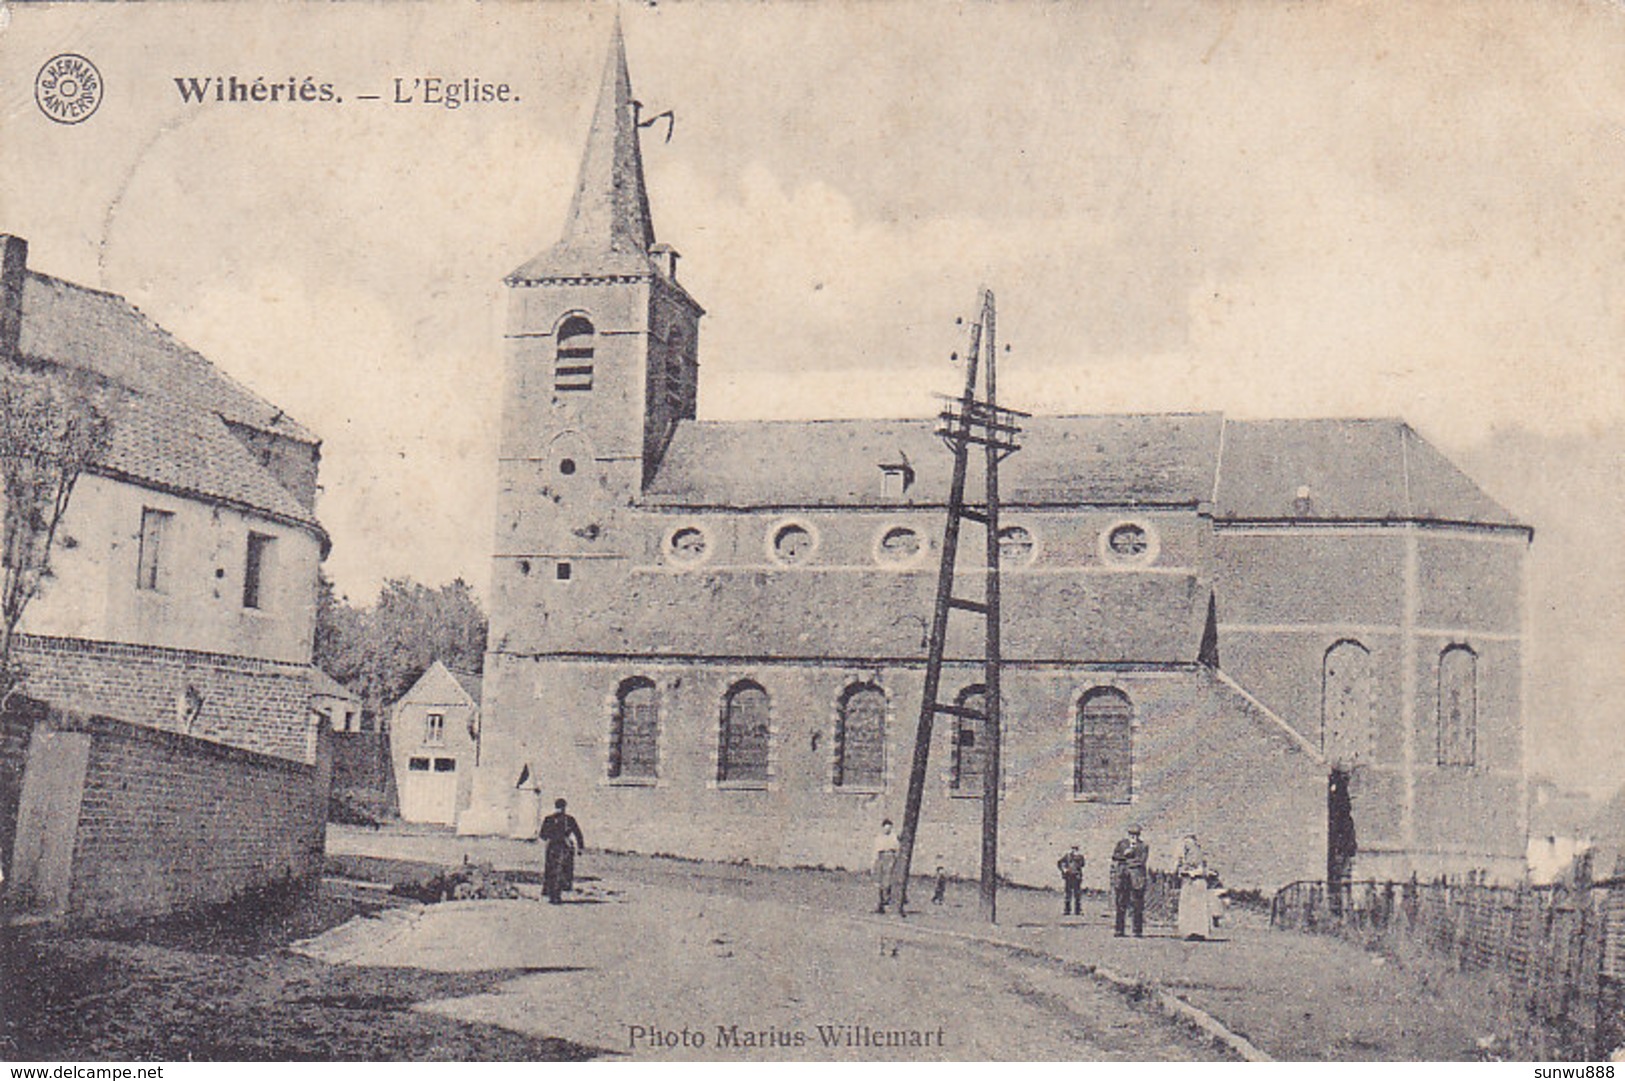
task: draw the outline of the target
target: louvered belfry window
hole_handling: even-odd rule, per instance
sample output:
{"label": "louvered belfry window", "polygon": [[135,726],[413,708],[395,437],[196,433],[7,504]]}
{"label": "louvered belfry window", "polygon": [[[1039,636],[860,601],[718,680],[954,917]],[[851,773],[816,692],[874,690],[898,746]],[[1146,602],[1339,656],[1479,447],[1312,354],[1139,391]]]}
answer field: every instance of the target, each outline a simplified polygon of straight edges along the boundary
{"label": "louvered belfry window", "polygon": [[658,705],[656,687],[651,680],[640,676],[623,681],[617,695],[611,738],[609,776],[614,779],[629,779],[654,780],[658,773]]}
{"label": "louvered belfry window", "polygon": [[1096,688],[1083,695],[1078,707],[1077,740],[1074,793],[1078,798],[1103,802],[1129,803],[1132,793],[1132,704],[1124,693],[1114,688]]}
{"label": "louvered belfry window", "polygon": [[593,390],[595,334],[593,324],[582,315],[568,317],[560,326],[557,335],[557,350],[554,377],[554,390],[561,392],[589,391]]}
{"label": "louvered belfry window", "polygon": [[719,743],[718,780],[724,782],[767,782],[768,768],[770,734],[769,721],[769,698],[766,691],[757,683],[746,681],[734,685],[725,697]]}
{"label": "louvered belfry window", "polygon": [[837,724],[834,781],[835,786],[879,787],[884,784],[885,760],[886,699],[884,692],[874,684],[859,684],[848,688],[841,701]]}

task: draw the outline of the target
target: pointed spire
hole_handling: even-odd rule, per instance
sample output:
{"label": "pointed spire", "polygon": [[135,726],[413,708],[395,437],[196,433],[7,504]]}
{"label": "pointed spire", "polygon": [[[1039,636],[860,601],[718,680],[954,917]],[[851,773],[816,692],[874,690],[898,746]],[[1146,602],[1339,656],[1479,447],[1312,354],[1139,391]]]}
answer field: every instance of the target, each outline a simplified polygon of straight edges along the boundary
{"label": "pointed spire", "polygon": [[618,10],[598,98],[561,240],[552,249],[515,272],[517,280],[560,275],[623,274],[649,270],[648,254],[655,241],[641,158],[636,115]]}

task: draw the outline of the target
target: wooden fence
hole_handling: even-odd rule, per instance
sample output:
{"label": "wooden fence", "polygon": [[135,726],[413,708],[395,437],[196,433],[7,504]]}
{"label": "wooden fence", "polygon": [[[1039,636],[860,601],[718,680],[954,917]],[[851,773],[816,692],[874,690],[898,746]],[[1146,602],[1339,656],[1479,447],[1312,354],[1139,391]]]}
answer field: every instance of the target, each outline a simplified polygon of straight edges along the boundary
{"label": "wooden fence", "polygon": [[1538,1041],[1554,1051],[1581,1058],[1598,1058],[1625,1041],[1625,880],[1608,880],[1586,888],[1501,886],[1443,881],[1411,882],[1348,882],[1328,887],[1324,881],[1295,882],[1278,892],[1271,906],[1271,925],[1277,928],[1342,935],[1372,947],[1410,942],[1453,962],[1460,970],[1489,974],[1503,991],[1512,994],[1548,1038]]}

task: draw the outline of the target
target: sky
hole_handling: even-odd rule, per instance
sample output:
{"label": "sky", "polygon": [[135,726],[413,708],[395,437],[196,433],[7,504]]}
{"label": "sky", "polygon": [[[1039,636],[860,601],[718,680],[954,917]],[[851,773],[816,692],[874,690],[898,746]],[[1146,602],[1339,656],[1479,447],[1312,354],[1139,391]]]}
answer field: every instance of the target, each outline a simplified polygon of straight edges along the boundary
{"label": "sky", "polygon": [[[1625,8],[1609,3],[1258,3],[627,4],[621,7],[633,84],[648,113],[676,110],[672,141],[646,132],[644,153],[657,234],[682,252],[681,280],[708,311],[701,332],[701,417],[922,416],[958,378],[949,360],[984,283],[999,296],[1002,398],[1032,412],[1221,410],[1233,416],[1403,416],[1535,529],[1530,768],[1603,791],[1625,783],[1625,720],[1612,692],[1625,632],[1625,505],[1617,481],[1625,440]],[[557,238],[597,86],[614,8],[604,3],[22,5],[0,11],[0,229],[28,237],[34,268],[116,292],[323,437],[321,517],[335,540],[327,568],[343,592],[365,604],[390,575],[486,585],[493,524],[503,276]],[[54,125],[35,108],[33,75],[52,54],[88,55],[107,83],[102,107],[81,125]],[[332,83],[342,103],[184,103],[174,79],[230,76]],[[519,101],[452,108],[392,102],[395,78],[506,81]]]}

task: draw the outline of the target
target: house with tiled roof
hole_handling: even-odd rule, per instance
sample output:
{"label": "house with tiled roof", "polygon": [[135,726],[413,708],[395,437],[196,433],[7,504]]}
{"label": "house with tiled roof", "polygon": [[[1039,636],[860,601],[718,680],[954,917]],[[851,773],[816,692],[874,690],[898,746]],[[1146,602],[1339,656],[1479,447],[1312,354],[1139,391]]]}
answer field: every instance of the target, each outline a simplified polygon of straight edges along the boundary
{"label": "house with tiled roof", "polygon": [[[1030,417],[1001,473],[1003,633],[1001,776],[986,776],[978,626],[951,628],[943,700],[965,708],[937,722],[916,851],[964,876],[978,868],[983,786],[1000,789],[1001,872],[1019,882],[1051,883],[1057,854],[1080,843],[1101,886],[1113,841],[1135,822],[1166,861],[1193,832],[1230,885],[1272,887],[1297,879],[1482,873],[1520,879],[1527,831],[1523,749],[1524,559],[1533,533],[1401,419],[1262,420],[1195,414]],[[624,49],[616,33],[561,241],[509,275],[506,382],[480,764],[463,831],[513,831],[537,784],[613,848],[765,863],[865,868],[880,819],[900,820],[916,734],[952,460],[927,420],[707,421],[698,420],[700,306],[678,282],[676,251],[656,242]],[[960,568],[984,566],[976,530],[963,535]]]}
{"label": "house with tiled roof", "polygon": [[79,480],[59,531],[51,578],[23,615],[20,654],[30,694],[108,716],[303,762],[313,761],[316,740],[310,705],[317,566],[330,544],[314,510],[321,445],[310,431],[162,329],[119,295],[62,280],[29,267],[26,241],[5,235],[2,291],[9,331],[0,348],[5,363],[88,375],[110,393],[111,446]]}
{"label": "house with tiled roof", "polygon": [[400,814],[403,821],[451,825],[468,805],[478,756],[482,689],[480,675],[454,670],[436,659],[391,709],[389,735]]}

